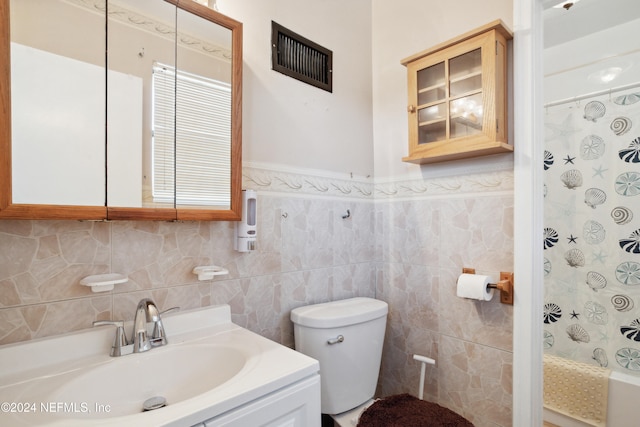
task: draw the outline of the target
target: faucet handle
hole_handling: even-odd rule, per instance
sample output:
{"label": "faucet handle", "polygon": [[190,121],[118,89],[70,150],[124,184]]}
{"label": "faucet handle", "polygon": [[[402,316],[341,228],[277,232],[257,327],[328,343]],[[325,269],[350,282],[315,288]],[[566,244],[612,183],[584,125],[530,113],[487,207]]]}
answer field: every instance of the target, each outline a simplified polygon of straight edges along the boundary
{"label": "faucet handle", "polygon": [[132,351],[128,351],[128,343],[126,335],[124,328],[124,322],[120,320],[121,321],[114,321],[102,320],[100,321],[94,321],[92,326],[96,326],[111,325],[116,326],[116,332],[112,346],[110,356],[115,357],[124,355],[129,353]]}
{"label": "faucet handle", "polygon": [[174,306],[176,307],[172,307],[161,312],[160,311],[160,315],[162,315],[176,311],[178,311],[180,310],[180,306]]}
{"label": "faucet handle", "polygon": [[176,306],[163,311],[159,313],[159,318],[154,324],[151,341],[152,346],[162,346],[168,343],[166,335],[162,321],[161,316],[167,313],[180,310],[180,306]]}
{"label": "faucet handle", "polygon": [[93,326],[113,325],[117,327],[123,327],[124,321],[120,320],[116,321],[104,320],[98,320],[100,321],[95,321],[93,322]]}

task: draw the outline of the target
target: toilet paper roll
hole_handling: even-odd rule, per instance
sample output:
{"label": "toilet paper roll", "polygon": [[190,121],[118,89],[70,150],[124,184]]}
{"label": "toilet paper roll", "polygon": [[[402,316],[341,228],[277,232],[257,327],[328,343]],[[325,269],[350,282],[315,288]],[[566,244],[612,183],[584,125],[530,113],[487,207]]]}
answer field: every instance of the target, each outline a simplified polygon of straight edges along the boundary
{"label": "toilet paper roll", "polygon": [[494,288],[488,288],[488,284],[494,282],[490,276],[473,274],[465,274],[460,275],[457,282],[457,296],[459,297],[485,301],[489,301],[493,298]]}

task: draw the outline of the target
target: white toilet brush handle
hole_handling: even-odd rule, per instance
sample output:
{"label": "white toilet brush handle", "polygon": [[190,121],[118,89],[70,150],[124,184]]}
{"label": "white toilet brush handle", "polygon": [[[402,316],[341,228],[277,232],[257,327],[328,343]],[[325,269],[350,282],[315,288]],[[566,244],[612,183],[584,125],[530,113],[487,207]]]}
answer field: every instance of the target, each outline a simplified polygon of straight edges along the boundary
{"label": "white toilet brush handle", "polygon": [[418,394],[419,399],[423,400],[423,393],[425,377],[426,363],[430,364],[435,365],[435,360],[427,357],[415,354],[413,357],[414,359],[421,362],[421,367],[420,380]]}

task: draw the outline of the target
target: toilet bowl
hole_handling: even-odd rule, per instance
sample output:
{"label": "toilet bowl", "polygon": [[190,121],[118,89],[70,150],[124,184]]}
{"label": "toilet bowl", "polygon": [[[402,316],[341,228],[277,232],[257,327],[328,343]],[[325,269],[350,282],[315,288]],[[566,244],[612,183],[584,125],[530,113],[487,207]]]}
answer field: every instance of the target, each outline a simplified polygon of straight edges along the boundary
{"label": "toilet bowl", "polygon": [[366,411],[375,401],[374,399],[371,399],[366,402],[360,405],[355,408],[339,414],[330,415],[334,422],[334,427],[356,427],[358,423],[360,417],[362,413]]}
{"label": "toilet bowl", "polygon": [[373,400],[378,380],[388,309],[387,303],[370,298],[360,297],[300,307],[291,311],[291,319],[294,324],[295,349],[319,361],[321,382],[321,409],[323,414],[331,415],[338,425],[351,427],[356,425],[358,416]]}

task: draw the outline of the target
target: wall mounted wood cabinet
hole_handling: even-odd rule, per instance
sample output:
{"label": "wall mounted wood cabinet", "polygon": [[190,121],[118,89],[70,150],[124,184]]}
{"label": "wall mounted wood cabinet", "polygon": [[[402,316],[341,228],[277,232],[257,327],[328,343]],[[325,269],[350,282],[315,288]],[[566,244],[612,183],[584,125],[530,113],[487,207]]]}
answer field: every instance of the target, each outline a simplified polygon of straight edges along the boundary
{"label": "wall mounted wood cabinet", "polygon": [[421,164],[439,162],[513,151],[513,146],[508,144],[507,41],[512,38],[512,33],[499,20],[402,60],[402,64],[407,67],[408,78],[409,154],[402,161]]}
{"label": "wall mounted wood cabinet", "polygon": [[137,220],[239,220],[241,208],[242,24],[192,0],[0,0],[0,218],[36,219]]}

